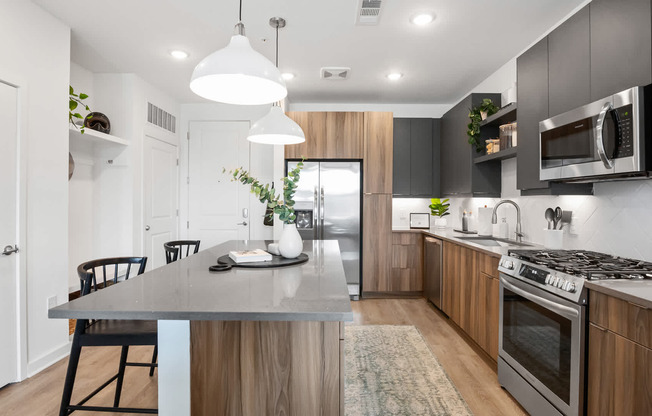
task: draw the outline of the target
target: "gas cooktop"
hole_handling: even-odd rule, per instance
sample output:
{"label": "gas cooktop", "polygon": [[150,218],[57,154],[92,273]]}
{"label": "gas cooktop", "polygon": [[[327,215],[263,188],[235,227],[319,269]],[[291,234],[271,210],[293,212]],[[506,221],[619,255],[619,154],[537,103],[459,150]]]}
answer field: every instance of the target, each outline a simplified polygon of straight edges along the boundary
{"label": "gas cooktop", "polygon": [[591,280],[606,279],[637,279],[652,278],[652,263],[627,258],[619,257],[597,252],[582,250],[547,250],[509,250],[509,256],[571,275]]}

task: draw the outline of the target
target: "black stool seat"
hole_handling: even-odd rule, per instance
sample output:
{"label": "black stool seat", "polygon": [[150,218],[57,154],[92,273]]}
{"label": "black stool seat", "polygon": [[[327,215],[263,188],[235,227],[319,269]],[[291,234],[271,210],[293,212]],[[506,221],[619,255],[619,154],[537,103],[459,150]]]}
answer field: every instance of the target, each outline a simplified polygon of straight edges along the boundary
{"label": "black stool seat", "polygon": [[126,344],[131,345],[156,345],[157,339],[157,321],[147,320],[97,320],[87,326],[85,333],[80,335],[80,342],[82,346],[95,346],[99,345],[104,346],[121,346]]}

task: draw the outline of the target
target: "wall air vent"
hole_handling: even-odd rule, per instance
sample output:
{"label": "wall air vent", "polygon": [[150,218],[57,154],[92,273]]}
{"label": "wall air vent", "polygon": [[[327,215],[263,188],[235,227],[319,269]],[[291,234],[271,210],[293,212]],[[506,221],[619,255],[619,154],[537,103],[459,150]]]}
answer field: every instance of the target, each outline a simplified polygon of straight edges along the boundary
{"label": "wall air vent", "polygon": [[386,0],[359,0],[359,6],[357,10],[356,20],[356,24],[361,25],[377,25],[379,21],[381,12],[381,3]]}
{"label": "wall air vent", "polygon": [[148,102],[147,113],[147,122],[153,124],[166,130],[173,133],[176,133],[176,117],[152,104]]}
{"label": "wall air vent", "polygon": [[322,67],[321,70],[321,78],[328,80],[344,80],[348,78],[351,69],[347,67]]}

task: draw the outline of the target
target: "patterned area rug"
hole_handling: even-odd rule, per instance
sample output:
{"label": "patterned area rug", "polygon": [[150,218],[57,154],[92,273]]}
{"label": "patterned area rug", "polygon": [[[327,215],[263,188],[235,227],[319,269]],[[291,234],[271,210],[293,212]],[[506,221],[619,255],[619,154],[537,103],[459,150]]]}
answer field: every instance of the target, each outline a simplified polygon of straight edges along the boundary
{"label": "patterned area rug", "polygon": [[345,400],[347,416],[405,415],[420,415],[472,415],[467,405],[427,346],[421,335],[414,326],[396,326],[374,325],[365,326],[347,325],[345,329],[345,345],[346,375]]}

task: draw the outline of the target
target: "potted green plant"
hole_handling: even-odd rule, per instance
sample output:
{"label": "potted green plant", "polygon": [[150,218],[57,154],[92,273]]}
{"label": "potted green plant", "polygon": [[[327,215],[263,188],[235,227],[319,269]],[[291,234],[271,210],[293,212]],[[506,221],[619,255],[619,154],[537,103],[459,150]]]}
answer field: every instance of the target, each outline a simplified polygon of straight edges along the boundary
{"label": "potted green plant", "polygon": [[431,215],[436,217],[434,222],[437,229],[445,229],[447,224],[447,219],[443,218],[451,213],[448,212],[450,206],[449,199],[432,198],[429,207],[431,210]]}
{"label": "potted green plant", "polygon": [[[232,181],[237,181],[250,187],[251,193],[255,194],[260,202],[266,203],[268,209],[269,215],[278,214],[280,219],[284,224],[283,232],[279,241],[279,250],[282,256],[288,258],[296,258],[302,251],[303,247],[303,243],[296,227],[295,221],[296,217],[294,209],[294,202],[293,198],[298,186],[297,183],[300,178],[300,172],[304,165],[303,160],[297,166],[289,172],[287,177],[282,178],[283,186],[282,194],[277,194],[274,188],[269,184],[263,184],[246,170],[239,168],[227,172],[232,176]],[[226,169],[223,169],[223,173],[226,173]]]}
{"label": "potted green plant", "polygon": [[91,111],[88,105],[83,102],[89,95],[82,93],[76,94],[72,86],[69,86],[69,123],[73,125],[75,128],[79,128],[81,133],[83,134],[85,130],[83,123],[80,127],[75,123],[73,119],[79,119],[83,120],[85,118],[78,112],[74,112],[77,108],[80,105],[86,109],[87,111]]}
{"label": "potted green plant", "polygon": [[479,142],[480,134],[480,123],[489,116],[496,113],[499,109],[492,101],[491,99],[485,98],[480,105],[470,109],[469,116],[470,122],[468,125],[467,135],[469,136],[468,143],[475,147],[477,152],[481,152],[485,145]]}

